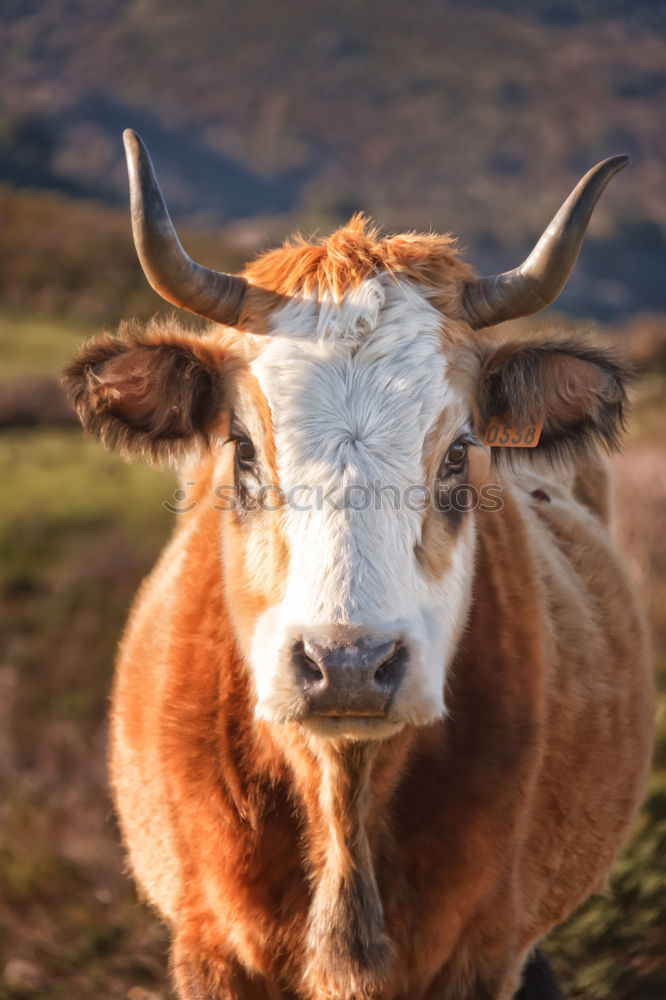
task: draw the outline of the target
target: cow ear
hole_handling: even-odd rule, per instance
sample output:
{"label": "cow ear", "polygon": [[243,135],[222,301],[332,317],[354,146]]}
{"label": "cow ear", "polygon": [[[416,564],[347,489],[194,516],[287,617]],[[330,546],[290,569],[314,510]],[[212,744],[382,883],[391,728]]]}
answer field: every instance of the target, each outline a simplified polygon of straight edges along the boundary
{"label": "cow ear", "polygon": [[169,330],[158,324],[153,324],[146,329],[123,327],[117,336],[103,334],[85,345],[63,373],[63,381],[85,430],[95,435],[108,447],[117,447],[128,457],[138,456],[155,465],[173,463],[194,449],[207,447],[211,433],[222,411],[229,372],[224,369],[222,350],[196,336]]}
{"label": "cow ear", "polygon": [[505,344],[489,353],[483,361],[478,394],[478,407],[481,436],[485,432],[492,417],[500,417],[514,428],[543,425],[537,446],[532,448],[493,447],[493,458],[497,460],[542,456],[552,460],[573,458],[582,452],[600,447],[609,450],[617,447],[627,401],[627,389],[633,377],[630,365],[613,349],[584,338],[573,338]]}

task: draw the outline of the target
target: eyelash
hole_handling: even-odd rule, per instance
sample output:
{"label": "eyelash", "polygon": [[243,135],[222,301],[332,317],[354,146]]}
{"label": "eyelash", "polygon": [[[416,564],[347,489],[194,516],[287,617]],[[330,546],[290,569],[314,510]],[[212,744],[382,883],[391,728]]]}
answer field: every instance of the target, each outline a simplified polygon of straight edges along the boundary
{"label": "eyelash", "polygon": [[[477,443],[471,434],[466,434],[457,439],[449,446],[442,459],[439,469],[439,474],[440,478],[444,478],[448,474],[453,474],[462,470],[467,460],[467,449]],[[461,461],[457,463],[451,463],[447,462],[447,457],[451,449],[457,445],[463,445],[467,448]]]}
{"label": "eyelash", "polygon": [[[235,447],[235,453],[236,461],[240,469],[247,471],[252,470],[256,460],[256,449],[251,439],[247,433],[239,429],[235,431],[233,428],[228,438],[226,439],[225,444],[234,443]],[[243,443],[248,443],[252,449],[253,455],[252,459],[243,459],[239,453],[239,445]]]}
{"label": "eyelash", "polygon": [[469,447],[475,446],[479,443],[472,434],[463,434],[452,443],[451,448],[455,444],[463,444]]}

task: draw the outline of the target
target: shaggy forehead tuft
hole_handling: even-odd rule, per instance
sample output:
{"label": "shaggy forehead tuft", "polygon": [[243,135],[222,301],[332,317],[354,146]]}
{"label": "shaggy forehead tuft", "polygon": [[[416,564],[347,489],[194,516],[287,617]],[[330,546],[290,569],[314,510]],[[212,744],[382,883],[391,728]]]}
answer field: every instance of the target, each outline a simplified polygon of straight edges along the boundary
{"label": "shaggy forehead tuft", "polygon": [[[419,287],[408,280],[384,273],[366,280],[338,304],[294,297],[272,317],[273,333],[251,367],[265,395],[272,414],[283,484],[302,481],[324,462],[331,487],[353,471],[360,481],[371,481],[374,475],[394,482],[397,473],[408,482],[421,482],[424,439],[454,395],[445,375],[448,364],[442,334],[442,316]],[[284,461],[294,458],[294,465],[289,469]]]}
{"label": "shaggy forehead tuft", "polygon": [[443,295],[454,294],[460,283],[473,277],[473,269],[461,259],[452,237],[448,235],[409,233],[383,236],[363,214],[357,214],[346,224],[328,237],[315,242],[309,242],[299,237],[286,242],[282,247],[264,253],[248,266],[244,275],[251,283],[286,296],[298,294],[338,302],[373,275],[384,272],[401,275]]}

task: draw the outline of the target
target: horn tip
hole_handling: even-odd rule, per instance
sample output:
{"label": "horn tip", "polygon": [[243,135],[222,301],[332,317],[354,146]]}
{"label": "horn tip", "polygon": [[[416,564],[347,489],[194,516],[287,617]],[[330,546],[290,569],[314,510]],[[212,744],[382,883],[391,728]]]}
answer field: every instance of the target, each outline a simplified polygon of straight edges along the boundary
{"label": "horn tip", "polygon": [[123,132],[123,141],[125,150],[128,155],[139,152],[145,149],[145,146],[137,132],[130,128],[126,128]]}
{"label": "horn tip", "polygon": [[625,168],[630,161],[630,156],[626,154],[620,154],[609,157],[601,162],[600,166],[613,169],[613,172],[617,172]]}

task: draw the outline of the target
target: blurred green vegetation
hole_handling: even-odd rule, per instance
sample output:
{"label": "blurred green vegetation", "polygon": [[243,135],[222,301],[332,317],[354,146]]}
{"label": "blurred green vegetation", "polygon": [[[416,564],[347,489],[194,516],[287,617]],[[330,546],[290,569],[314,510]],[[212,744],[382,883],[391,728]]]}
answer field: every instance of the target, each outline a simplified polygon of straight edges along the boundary
{"label": "blurred green vegetation", "polygon": [[0,379],[7,379],[18,375],[29,374],[52,375],[60,370],[90,332],[89,328],[79,320],[73,318],[66,324],[61,320],[48,315],[29,316],[24,313],[0,311]]}
{"label": "blurred green vegetation", "polygon": [[138,906],[132,889],[125,879],[107,793],[104,767],[106,710],[116,644],[134,593],[169,531],[170,517],[160,504],[173,488],[169,479],[136,466],[125,466],[73,430],[4,433],[0,445],[0,474],[5,487],[0,519],[0,644],[3,649],[0,672],[0,963],[4,968],[0,998],[19,998],[125,997],[129,986],[163,983],[165,971],[164,935],[148,913]]}
{"label": "blurred green vegetation", "polygon": [[[41,371],[66,332],[53,318],[60,317],[80,338],[87,324],[114,323],[129,315],[145,316],[168,310],[166,304],[151,290],[142,274],[133,245],[127,209],[122,210],[86,200],[74,200],[53,192],[21,191],[0,184],[0,302],[6,319],[17,324],[15,338],[5,337],[0,350],[8,363],[12,351],[21,352],[24,336],[31,337],[34,350],[25,352],[28,363]],[[199,229],[193,231],[186,228],[180,233],[185,246],[194,257],[222,270],[237,270],[243,262],[240,252],[225,239]]]}
{"label": "blurred green vegetation", "polygon": [[[105,766],[106,712],[116,645],[135,591],[169,533],[172,516],[161,506],[174,490],[171,476],[124,463],[75,430],[4,431],[0,439],[0,480],[4,486],[0,514],[0,843],[0,1000],[124,998],[131,986],[151,987],[165,983],[166,941],[162,928],[138,902],[125,874],[106,786]],[[0,378],[35,370],[54,375],[85,336],[81,321],[66,322],[5,314],[0,317]]]}
{"label": "blurred green vegetation", "polygon": [[[4,486],[0,518],[0,643],[4,651],[0,664],[0,970],[0,1000],[54,1000],[126,998],[167,997],[166,936],[155,917],[137,901],[123,865],[105,777],[106,711],[115,647],[134,594],[170,531],[172,517],[161,504],[173,494],[173,477],[122,462],[76,430],[37,429],[5,432],[0,439],[0,480]],[[594,898],[549,938],[545,946],[560,974],[568,1000],[661,1000],[666,994],[666,917],[663,909],[666,886],[666,544],[661,527],[666,506],[666,465],[662,429],[666,411],[666,380],[658,371],[644,378],[631,422],[629,442],[617,468],[621,539],[652,620],[660,681],[659,740],[650,792],[632,837],[616,864],[608,893]],[[54,374],[88,331],[80,318],[67,321],[4,312],[0,317],[0,378],[33,370]]]}

